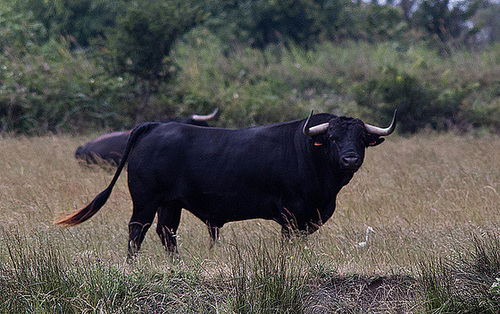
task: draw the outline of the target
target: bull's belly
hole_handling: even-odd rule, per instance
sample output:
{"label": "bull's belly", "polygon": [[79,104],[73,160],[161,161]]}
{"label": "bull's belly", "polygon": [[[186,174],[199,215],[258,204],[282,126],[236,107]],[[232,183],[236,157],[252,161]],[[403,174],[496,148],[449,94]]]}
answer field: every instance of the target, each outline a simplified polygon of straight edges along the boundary
{"label": "bull's belly", "polygon": [[191,197],[184,200],[184,208],[191,212],[202,221],[220,227],[225,223],[234,221],[238,221],[257,218],[275,220],[279,220],[279,212],[276,200],[270,197],[249,198],[244,196],[227,196],[223,197],[215,195],[202,195],[204,196]]}

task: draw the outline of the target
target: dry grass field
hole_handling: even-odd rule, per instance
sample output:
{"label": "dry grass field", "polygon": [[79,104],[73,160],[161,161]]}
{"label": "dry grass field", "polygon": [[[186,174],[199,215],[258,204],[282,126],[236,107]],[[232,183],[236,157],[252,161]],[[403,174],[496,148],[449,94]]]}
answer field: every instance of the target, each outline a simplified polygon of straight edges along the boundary
{"label": "dry grass field", "polygon": [[[134,263],[126,263],[128,221],[132,211],[124,172],[107,203],[90,222],[63,230],[52,223],[60,215],[87,205],[111,180],[112,172],[96,167],[81,167],[73,156],[74,150],[90,137],[49,136],[45,137],[2,137],[0,143],[0,312],[66,313],[73,312],[127,313],[134,312],[230,312],[263,313],[267,312],[312,313],[339,312],[355,313],[464,312],[468,310],[494,313],[500,310],[500,288],[494,284],[500,274],[500,138],[494,136],[481,138],[428,134],[406,138],[391,136],[380,146],[368,149],[365,162],[348,186],[340,192],[336,212],[330,220],[306,241],[281,242],[279,226],[273,222],[256,220],[226,224],[222,230],[222,241],[210,251],[207,227],[185,210],[178,230],[179,256],[173,258],[166,255],[153,228],[148,233],[139,256]],[[367,245],[359,248],[368,227],[374,228]]]}

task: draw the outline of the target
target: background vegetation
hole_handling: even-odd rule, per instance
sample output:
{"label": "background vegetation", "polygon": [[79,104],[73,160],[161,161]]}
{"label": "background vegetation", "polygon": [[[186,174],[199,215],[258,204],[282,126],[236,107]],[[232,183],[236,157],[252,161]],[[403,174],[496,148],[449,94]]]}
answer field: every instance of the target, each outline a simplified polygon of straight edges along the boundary
{"label": "background vegetation", "polygon": [[[0,313],[75,313],[88,312],[109,313],[154,312],[158,313],[215,312],[260,313],[268,312],[307,313],[342,312],[347,313],[387,312],[392,313],[498,313],[500,309],[500,245],[498,205],[500,201],[500,141],[498,137],[477,138],[427,134],[408,137],[392,137],[378,147],[369,150],[363,167],[340,193],[337,210],[329,221],[305,242],[280,243],[280,226],[273,222],[258,220],[230,223],[222,228],[220,243],[210,250],[208,231],[204,224],[184,210],[178,233],[179,258],[168,258],[152,226],[135,263],[126,263],[128,228],[132,207],[125,176],[121,177],[105,207],[91,220],[77,227],[62,229],[51,223],[57,216],[85,205],[110,182],[112,175],[99,168],[79,167],[72,155],[75,147],[89,138],[80,136],[6,137],[0,139],[2,167],[0,198]],[[366,247],[358,247],[358,242],[365,241],[365,229],[374,228]]]}
{"label": "background vegetation", "polygon": [[139,121],[160,119],[166,116],[210,112],[215,106],[221,109],[218,125],[226,127],[243,127],[303,117],[312,109],[355,116],[379,123],[389,120],[394,107],[400,108],[401,133],[411,133],[426,128],[442,131],[450,130],[463,132],[481,130],[496,132],[500,129],[500,83],[499,4],[492,0],[466,0],[455,2],[444,0],[370,2],[354,1],[295,0],[291,1],[231,0],[181,1],[89,0],[78,1],[64,0],[2,0],[0,13],[0,131],[30,134],[91,131],[97,128],[116,129],[132,128]]}

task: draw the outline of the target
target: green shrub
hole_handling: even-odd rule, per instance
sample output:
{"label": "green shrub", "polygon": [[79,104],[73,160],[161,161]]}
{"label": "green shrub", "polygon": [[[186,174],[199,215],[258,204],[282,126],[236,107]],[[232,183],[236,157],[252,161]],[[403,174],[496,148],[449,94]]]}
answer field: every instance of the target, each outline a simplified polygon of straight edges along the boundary
{"label": "green shrub", "polygon": [[33,12],[19,12],[13,4],[16,0],[4,0],[0,9],[0,53],[4,54],[10,51],[15,51],[18,53],[25,53],[32,49],[36,49],[42,40],[47,37],[47,31],[43,24],[35,19]]}
{"label": "green shrub", "polygon": [[229,251],[230,260],[232,295],[230,302],[230,308],[236,313],[259,313],[268,312],[291,313],[300,313],[303,307],[304,298],[307,291],[308,276],[307,267],[303,267],[307,257],[300,245],[296,245],[276,242],[270,243],[261,242],[250,246],[242,246],[238,244],[231,247]]}
{"label": "green shrub", "polygon": [[428,300],[427,306],[430,311],[436,312],[459,313],[498,313],[500,309],[500,295],[496,289],[496,285],[500,276],[500,239],[497,234],[489,233],[481,235],[472,235],[472,242],[464,247],[456,248],[453,256],[446,259],[433,259],[421,261],[420,267],[422,275],[421,279],[425,295]]}
{"label": "green shrub", "polygon": [[388,120],[394,108],[399,108],[399,129],[401,133],[414,132],[432,123],[432,117],[436,115],[436,109],[434,101],[435,97],[430,89],[426,88],[415,78],[407,73],[401,72],[392,67],[386,67],[381,69],[379,77],[371,78],[354,86],[353,91],[355,99],[360,106],[366,107],[372,110],[374,115],[386,115],[380,120]]}
{"label": "green shrub", "polygon": [[9,54],[5,56],[0,56],[1,67],[0,72],[0,81],[2,85],[0,92],[0,130],[12,132],[31,134],[81,130],[89,128],[118,127],[123,120],[122,115],[127,116],[122,108],[126,108],[127,93],[130,89],[130,81],[125,77],[114,77],[107,74],[94,62],[90,60],[83,54],[71,53],[65,43],[52,41],[42,47],[45,52],[25,55],[19,54]]}
{"label": "green shrub", "polygon": [[399,129],[401,133],[413,133],[424,128],[430,128],[441,131],[447,131],[468,123],[462,109],[465,98],[471,92],[471,88],[453,87],[442,89],[423,83],[415,77],[405,72],[392,67],[381,68],[380,74],[354,86],[353,91],[355,99],[360,106],[366,107],[373,111],[373,115],[385,115],[381,120],[389,120],[395,107],[399,109]]}
{"label": "green shrub", "polygon": [[500,132],[500,98],[496,98],[496,99],[486,102],[479,100],[474,102],[470,108],[465,113],[470,121],[477,127],[481,127],[482,126],[488,128],[493,132]]}
{"label": "green shrub", "polygon": [[4,11],[8,12],[11,10],[16,13],[8,15],[16,17],[22,17],[23,23],[17,24],[15,29],[23,25],[26,29],[43,28],[43,33],[37,32],[37,44],[42,45],[51,40],[56,39],[61,36],[67,37],[70,41],[72,48],[88,47],[97,40],[105,36],[105,30],[110,27],[114,26],[116,17],[125,6],[126,0],[47,0],[43,1],[31,0],[2,0],[2,6],[0,12]]}

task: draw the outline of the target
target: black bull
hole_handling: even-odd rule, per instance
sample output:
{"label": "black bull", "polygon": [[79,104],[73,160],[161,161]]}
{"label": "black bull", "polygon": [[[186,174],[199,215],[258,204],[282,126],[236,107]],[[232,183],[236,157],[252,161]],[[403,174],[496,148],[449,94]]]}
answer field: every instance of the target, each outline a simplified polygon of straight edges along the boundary
{"label": "black bull", "polygon": [[365,124],[360,119],[324,114],[311,116],[307,119],[238,130],[200,127],[176,123],[143,123],[132,131],[122,160],[109,186],[103,191],[86,207],[55,222],[64,226],[74,226],[91,218],[106,202],[125,164],[128,159],[128,182],[133,204],[133,212],[129,225],[129,253],[132,257],[139,249],[146,233],[158,212],[157,232],[166,250],[170,252],[176,252],[176,239],[175,234],[179,224],[182,208],[187,209],[208,225],[212,243],[218,238],[218,229],[228,222],[257,218],[274,220],[282,226],[282,233],[286,236],[295,230],[308,234],[315,231],[332,216],[335,209],[336,196],[342,187],[347,184],[363,162],[366,147],[380,144],[395,128],[396,111],[391,125],[384,129]]}
{"label": "black bull", "polygon": [[[131,130],[104,134],[78,147],[75,152],[75,159],[91,164],[99,164],[103,162],[115,165],[119,164],[123,155]],[[201,126],[208,126],[206,121],[214,117],[217,113],[218,109],[215,109],[214,112],[208,115],[192,115],[186,118],[174,117],[163,120],[160,122],[176,122],[196,125]]]}

